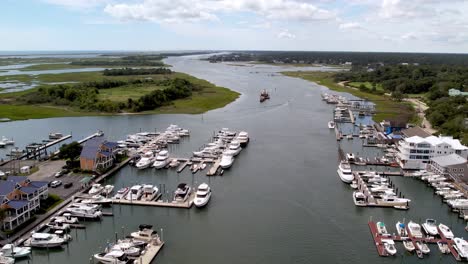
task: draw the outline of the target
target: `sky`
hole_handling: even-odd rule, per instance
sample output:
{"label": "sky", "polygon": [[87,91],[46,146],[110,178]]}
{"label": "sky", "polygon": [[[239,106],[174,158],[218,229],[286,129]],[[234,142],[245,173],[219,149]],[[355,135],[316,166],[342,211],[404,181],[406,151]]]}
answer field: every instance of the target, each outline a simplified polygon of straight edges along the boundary
{"label": "sky", "polygon": [[300,50],[323,51],[370,51],[468,53],[468,1],[463,0],[261,0],[0,0],[0,50],[6,51],[25,50],[139,50],[146,51],[169,50]]}

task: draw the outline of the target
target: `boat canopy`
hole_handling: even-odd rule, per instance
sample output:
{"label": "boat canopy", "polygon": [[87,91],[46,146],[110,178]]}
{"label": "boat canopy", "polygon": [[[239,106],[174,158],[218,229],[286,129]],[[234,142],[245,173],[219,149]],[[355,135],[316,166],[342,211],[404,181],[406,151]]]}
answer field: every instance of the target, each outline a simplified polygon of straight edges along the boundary
{"label": "boat canopy", "polygon": [[140,224],[139,227],[140,230],[147,229],[152,229],[153,226],[148,224]]}
{"label": "boat canopy", "polygon": [[400,223],[399,225],[402,229],[403,227],[404,229],[405,225],[404,223]]}
{"label": "boat canopy", "polygon": [[51,234],[43,233],[34,233],[33,235],[32,233],[32,238],[37,239],[49,239],[51,236]]}

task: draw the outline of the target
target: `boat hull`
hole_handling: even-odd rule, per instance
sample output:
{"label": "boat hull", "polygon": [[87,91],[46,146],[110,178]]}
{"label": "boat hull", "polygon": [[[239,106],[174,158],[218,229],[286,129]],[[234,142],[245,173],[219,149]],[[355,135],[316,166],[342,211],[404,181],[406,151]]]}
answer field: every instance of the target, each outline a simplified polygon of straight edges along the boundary
{"label": "boat hull", "polygon": [[204,199],[196,199],[194,200],[194,204],[197,208],[201,208],[206,206],[208,203],[211,197],[211,193]]}
{"label": "boat hull", "polygon": [[351,173],[351,176],[348,176],[344,175],[338,168],[337,172],[339,176],[342,181],[349,184],[350,183],[354,180],[354,177]]}

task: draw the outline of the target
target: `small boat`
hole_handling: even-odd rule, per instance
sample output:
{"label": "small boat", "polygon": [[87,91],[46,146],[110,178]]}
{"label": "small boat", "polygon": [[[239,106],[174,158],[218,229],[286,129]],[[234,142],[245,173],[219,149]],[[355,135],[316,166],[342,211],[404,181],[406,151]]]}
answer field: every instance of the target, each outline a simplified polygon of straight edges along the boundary
{"label": "small boat", "polygon": [[398,221],[396,224],[396,226],[397,234],[402,237],[407,237],[408,234],[407,233],[406,228],[404,223]]}
{"label": "small boat", "polygon": [[382,242],[384,246],[385,250],[388,254],[393,256],[394,255],[397,253],[397,250],[396,250],[394,241],[391,239],[381,239]]}
{"label": "small boat", "polygon": [[140,224],[139,227],[139,231],[130,233],[132,234],[129,235],[134,239],[146,242],[149,242],[153,240],[154,239],[159,239],[157,232],[152,229],[152,225],[142,224]]}
{"label": "small boat", "polygon": [[195,206],[199,208],[202,207],[204,207],[209,201],[211,197],[211,190],[207,183],[203,183],[201,184],[200,184],[197,190],[194,202]]}
{"label": "small boat", "polygon": [[353,192],[353,200],[356,206],[366,206],[367,204],[367,199],[366,195],[362,192],[358,191],[354,191],[356,192]]}
{"label": "small boat", "polygon": [[9,139],[3,136],[1,140],[1,142],[2,142],[6,145],[14,145],[15,143],[16,142],[12,139]]}
{"label": "small boat", "polygon": [[403,245],[408,252],[413,252],[415,249],[415,247],[412,241],[410,240],[404,240],[402,241]]}
{"label": "small boat", "polygon": [[94,208],[92,207],[83,206],[79,207],[70,207],[65,210],[69,213],[70,213],[70,215],[80,218],[91,219],[101,219],[102,215],[102,213],[101,211]]}
{"label": "small boat", "polygon": [[354,179],[350,185],[351,188],[354,189],[358,189],[358,185],[356,181]]}
{"label": "small boat", "polygon": [[60,230],[69,231],[70,229],[70,225],[66,223],[62,222],[59,220],[54,220],[56,221],[52,221],[46,225],[53,230]]}
{"label": "small boat", "polygon": [[236,140],[240,142],[241,147],[244,148],[248,145],[249,141],[249,137],[247,132],[243,131],[241,131],[236,138]]}
{"label": "small boat", "polygon": [[120,241],[120,242],[114,245],[110,250],[111,251],[120,251],[124,252],[124,254],[130,257],[137,257],[141,254],[141,250],[137,247],[134,246],[133,243],[125,241]]}
{"label": "small boat", "polygon": [[434,219],[426,219],[425,223],[422,224],[422,226],[425,232],[430,235],[433,236],[439,235],[438,234],[438,232],[436,222]]}
{"label": "small boat", "polygon": [[143,194],[143,186],[141,185],[135,185],[133,186],[132,186],[126,196],[126,199],[129,200],[139,200]]}
{"label": "small boat", "polygon": [[264,89],[260,94],[260,102],[264,102],[265,100],[270,99],[270,97],[267,91]]}
{"label": "small boat", "polygon": [[96,254],[93,256],[95,260],[99,263],[110,264],[124,264],[128,263],[128,259],[124,252],[122,251],[116,250],[112,250],[114,251],[100,253]]}
{"label": "small boat", "polygon": [[234,161],[234,159],[233,155],[227,152],[224,152],[222,156],[220,164],[221,168],[226,169],[230,168],[232,165]]}
{"label": "small boat", "polygon": [[114,188],[114,185],[107,185],[105,186],[104,187],[104,188],[101,194],[105,196],[107,196],[111,194]]}
{"label": "small boat", "polygon": [[49,133],[49,139],[59,139],[63,137],[63,134],[61,133],[55,132],[51,132],[53,133]]}
{"label": "small boat", "polygon": [[419,259],[423,259],[423,254],[421,250],[417,249],[416,252],[417,255]]}
{"label": "small boat", "polygon": [[201,163],[200,170],[204,170],[206,167],[207,166],[206,163],[203,163],[202,165]]}
{"label": "small boat", "polygon": [[388,234],[385,224],[382,222],[377,222],[376,224],[378,233],[383,235]]}
{"label": "small boat", "polygon": [[328,127],[329,129],[333,129],[337,126],[336,125],[334,121],[329,121],[328,123]]}
{"label": "small boat", "polygon": [[411,200],[409,199],[403,198],[399,198],[395,196],[391,195],[383,195],[380,199],[376,199],[376,203],[381,206],[390,206],[397,207],[395,206],[402,207],[408,207],[408,205]]}
{"label": "small boat", "polygon": [[354,176],[352,173],[351,167],[349,163],[344,161],[341,161],[338,167],[337,172],[341,180],[346,183],[350,183],[354,180]]}
{"label": "small boat", "polygon": [[31,247],[44,248],[48,248],[59,247],[67,242],[64,238],[60,238],[59,236],[55,234],[43,233],[33,233],[31,237],[30,243],[29,243]]}
{"label": "small boat", "polygon": [[225,151],[227,152],[233,156],[237,156],[241,151],[242,149],[240,145],[240,142],[236,140],[233,140],[229,145],[227,150]]}
{"label": "small boat", "polygon": [[180,183],[174,193],[174,201],[179,202],[185,202],[189,197],[191,192],[191,188],[188,184],[184,183]]}
{"label": "small boat", "polygon": [[442,235],[447,239],[452,239],[454,238],[454,234],[453,233],[449,227],[443,224],[439,224],[439,228],[441,232]]}
{"label": "small boat", "polygon": [[416,241],[416,244],[417,246],[423,254],[429,254],[430,252],[430,250],[426,243],[425,243],[421,241]]}
{"label": "small boat", "polygon": [[140,160],[136,163],[136,167],[139,169],[143,169],[147,168],[153,164],[154,158],[154,153],[151,151],[147,151],[141,156]]}
{"label": "small boat", "polygon": [[0,253],[0,263],[3,264],[13,264],[15,263],[15,259],[14,258],[5,256]]}
{"label": "small boat", "polygon": [[468,259],[468,242],[461,238],[454,238],[454,247],[457,251],[459,255],[462,259]]}
{"label": "small boat", "polygon": [[143,194],[141,198],[142,201],[151,201],[156,198],[157,194],[158,196],[158,191],[159,191],[157,187],[152,185],[143,185]]}
{"label": "small boat", "polygon": [[116,194],[113,198],[116,199],[123,199],[128,192],[129,191],[129,187],[125,187],[120,189],[119,189]]}
{"label": "small boat", "polygon": [[100,184],[93,184],[91,189],[89,190],[88,194],[91,195],[96,195],[101,193],[104,189],[104,187]]}
{"label": "small boat", "polygon": [[58,221],[59,222],[70,224],[78,224],[79,222],[78,218],[74,217],[72,217],[70,213],[65,213],[61,216],[57,216],[52,218],[51,221],[56,222]]}
{"label": "small boat", "polygon": [[348,140],[352,140],[353,139],[353,135],[351,134],[350,134],[346,136]]}
{"label": "small boat", "polygon": [[169,157],[169,153],[167,150],[163,150],[159,152],[154,163],[153,162],[153,167],[157,168],[155,169],[160,169],[166,167],[169,163],[170,162]]}
{"label": "small boat", "polygon": [[172,168],[174,168],[180,165],[180,162],[176,159],[172,159],[170,163],[169,162],[169,167]]}
{"label": "small boat", "polygon": [[445,254],[449,254],[450,252],[450,250],[447,243],[439,241],[437,243],[438,247],[441,252],[441,253]]}
{"label": "small boat", "polygon": [[[31,248],[29,247],[21,247],[15,246],[12,244],[6,244],[1,248],[0,252],[3,256],[8,257],[17,258],[21,258],[30,256],[31,252]],[[1,261],[0,259],[0,263],[5,263]]]}
{"label": "small boat", "polygon": [[409,234],[417,238],[422,238],[423,236],[421,229],[421,226],[419,224],[412,221],[410,221],[407,226],[409,230]]}

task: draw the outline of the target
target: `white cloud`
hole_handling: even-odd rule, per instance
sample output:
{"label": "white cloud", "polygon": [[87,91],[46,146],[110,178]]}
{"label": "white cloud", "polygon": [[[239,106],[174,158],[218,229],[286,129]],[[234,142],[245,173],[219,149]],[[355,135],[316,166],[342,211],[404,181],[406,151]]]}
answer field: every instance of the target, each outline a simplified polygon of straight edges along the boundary
{"label": "white cloud", "polygon": [[413,32],[408,32],[410,33],[406,33],[401,36],[401,39],[404,40],[416,40],[418,38],[417,34],[416,34]]}
{"label": "white cloud", "polygon": [[296,35],[290,32],[288,32],[290,31],[286,29],[282,31],[277,34],[277,37],[281,39],[295,39],[296,37]]}
{"label": "white cloud", "polygon": [[362,27],[359,23],[353,22],[349,22],[347,23],[343,23],[339,25],[339,28],[344,30],[349,29],[361,29]]}
{"label": "white cloud", "polygon": [[117,18],[124,20],[136,20],[160,22],[177,22],[207,20],[217,19],[219,13],[248,12],[252,12],[266,18],[271,19],[304,21],[313,20],[323,20],[335,18],[335,13],[320,8],[305,0],[194,0],[190,1],[182,0],[139,0],[141,1],[130,3],[108,4],[105,9],[105,12]]}

